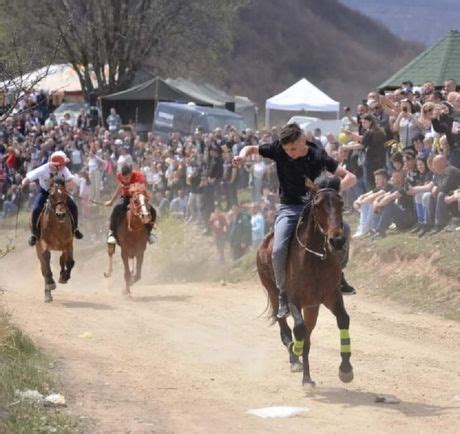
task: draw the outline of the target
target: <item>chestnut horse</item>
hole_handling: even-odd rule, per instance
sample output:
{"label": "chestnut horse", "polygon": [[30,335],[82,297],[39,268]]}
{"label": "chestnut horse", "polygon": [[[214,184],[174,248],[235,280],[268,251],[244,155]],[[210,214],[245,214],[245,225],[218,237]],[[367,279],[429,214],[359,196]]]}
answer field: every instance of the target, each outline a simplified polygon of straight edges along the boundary
{"label": "chestnut horse", "polygon": [[[309,362],[310,336],[316,324],[320,305],[324,304],[335,315],[340,332],[341,348],[341,363],[339,369],[339,378],[345,383],[353,380],[353,371],[350,361],[349,317],[345,309],[340,288],[344,250],[346,242],[344,234],[342,217],[343,201],[339,193],[340,181],[338,177],[322,177],[319,184],[314,184],[308,180],[307,185],[312,197],[303,210],[290,245],[287,262],[286,277],[286,287],[289,305],[294,321],[294,340],[286,320],[275,318],[278,307],[278,294],[272,264],[273,233],[268,234],[257,251],[257,267],[260,280],[267,291],[274,321],[278,321],[282,342],[288,348],[292,372],[303,370],[303,386],[315,386],[310,376]],[[303,360],[303,368],[299,359],[300,355]]]}
{"label": "chestnut horse", "polygon": [[[130,286],[140,279],[144,255],[149,235],[146,228],[149,224],[153,226],[155,222],[150,210],[149,199],[149,194],[144,184],[136,184],[130,185],[130,200],[127,213],[120,223],[117,229],[117,242],[120,246],[121,250],[121,255],[124,265],[125,295],[131,295]],[[107,272],[104,273],[105,277],[110,277],[112,273],[112,261],[115,250],[115,244],[108,244],[109,263]],[[136,265],[136,271],[134,275],[130,268],[130,259],[135,259]]]}
{"label": "chestnut horse", "polygon": [[36,252],[41,265],[41,271],[45,281],[45,302],[50,302],[54,300],[50,292],[56,288],[56,286],[50,266],[51,252],[53,250],[62,252],[60,259],[60,272],[59,283],[66,283],[70,278],[72,269],[74,265],[73,252],[73,223],[71,215],[67,207],[67,193],[63,179],[55,179],[52,183],[50,187],[48,199],[43,211],[39,219],[39,229],[40,235],[36,245]]}

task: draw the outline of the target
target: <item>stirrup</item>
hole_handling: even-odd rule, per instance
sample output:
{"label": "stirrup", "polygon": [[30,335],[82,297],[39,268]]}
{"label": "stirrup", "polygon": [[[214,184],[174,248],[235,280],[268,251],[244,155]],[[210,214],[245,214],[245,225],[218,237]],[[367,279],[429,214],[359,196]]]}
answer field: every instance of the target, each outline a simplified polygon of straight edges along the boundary
{"label": "stirrup", "polygon": [[29,246],[33,247],[36,244],[37,240],[37,236],[33,234],[29,237],[29,238],[28,242]]}

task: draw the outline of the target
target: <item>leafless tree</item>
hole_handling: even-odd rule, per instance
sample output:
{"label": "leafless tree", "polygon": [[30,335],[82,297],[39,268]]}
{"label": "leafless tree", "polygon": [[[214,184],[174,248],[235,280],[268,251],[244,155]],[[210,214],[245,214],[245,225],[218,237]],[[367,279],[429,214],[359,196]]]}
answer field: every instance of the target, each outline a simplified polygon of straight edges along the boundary
{"label": "leafless tree", "polygon": [[32,32],[40,37],[47,35],[43,40],[48,49],[56,34],[63,35],[61,58],[72,64],[78,75],[84,92],[87,96],[92,93],[105,94],[126,88],[131,85],[137,73],[147,64],[155,74],[156,62],[152,59],[160,59],[177,54],[178,57],[169,57],[168,62],[172,64],[185,61],[184,48],[192,49],[205,63],[218,58],[220,51],[231,44],[231,24],[237,8],[248,0],[43,0],[39,2],[32,0],[15,0],[23,5],[23,15],[33,17],[35,26]]}
{"label": "leafless tree", "polygon": [[[4,28],[5,32],[0,39],[0,95],[4,97],[7,95],[9,100],[7,106],[4,102],[4,108],[0,113],[0,122],[8,117],[17,106],[21,99],[39,84],[40,81],[48,75],[50,66],[55,60],[60,49],[60,46],[63,40],[63,34],[59,33],[53,44],[51,46],[51,50],[45,52],[42,50],[43,42],[40,38],[33,40],[25,37],[24,30],[17,27],[14,13],[3,15],[0,21],[0,25]],[[2,1],[0,4],[0,15],[3,7],[9,7],[9,1]],[[68,31],[66,26],[62,26],[62,32]],[[36,73],[36,67],[41,67],[40,72]]]}

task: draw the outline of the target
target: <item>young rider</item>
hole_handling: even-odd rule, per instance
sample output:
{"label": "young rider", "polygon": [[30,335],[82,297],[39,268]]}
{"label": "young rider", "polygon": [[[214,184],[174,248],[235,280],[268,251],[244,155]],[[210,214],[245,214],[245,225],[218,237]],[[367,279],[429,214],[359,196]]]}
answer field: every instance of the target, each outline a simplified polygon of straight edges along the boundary
{"label": "young rider", "polygon": [[[308,142],[305,135],[297,123],[286,124],[282,129],[278,139],[269,144],[245,146],[233,160],[233,165],[241,165],[249,155],[260,155],[265,158],[270,158],[276,162],[277,173],[280,185],[279,189],[281,202],[277,215],[274,228],[274,237],[272,257],[276,284],[279,292],[279,299],[278,318],[286,318],[289,314],[286,290],[286,269],[289,244],[299,218],[305,205],[309,198],[309,193],[305,184],[305,179],[309,178],[312,182],[325,170],[341,178],[341,191],[345,191],[356,183],[356,176],[342,167],[323,150],[318,149],[315,144]],[[343,293],[353,294],[355,290],[347,284],[342,273],[342,282],[341,289]],[[349,234],[349,228],[344,226],[344,230]]]}
{"label": "young rider", "polygon": [[[34,203],[32,211],[32,221],[31,228],[32,234],[28,241],[30,246],[34,246],[39,237],[38,220],[49,195],[49,191],[52,178],[63,178],[67,187],[71,188],[75,187],[74,176],[66,166],[69,160],[63,151],[55,151],[50,157],[48,162],[38,167],[27,173],[21,184],[21,190],[31,182],[38,180],[39,184],[39,188]],[[74,229],[74,234],[75,238],[80,239],[84,237],[78,228],[78,210],[77,206],[69,194],[67,197],[67,206],[72,216]]]}
{"label": "young rider", "polygon": [[[128,210],[128,206],[130,201],[130,186],[138,183],[145,184],[145,180],[144,175],[140,172],[132,169],[132,167],[128,165],[124,165],[121,169],[120,173],[117,174],[117,179],[119,183],[111,199],[103,204],[106,206],[111,206],[120,193],[120,198],[119,202],[113,209],[110,219],[110,228],[107,240],[107,243],[112,244],[116,244],[116,229]],[[151,232],[152,224],[145,225],[149,235],[148,241],[150,245],[156,242],[156,237]],[[150,209],[152,216],[152,221],[154,222],[156,218],[156,212],[151,204]]]}

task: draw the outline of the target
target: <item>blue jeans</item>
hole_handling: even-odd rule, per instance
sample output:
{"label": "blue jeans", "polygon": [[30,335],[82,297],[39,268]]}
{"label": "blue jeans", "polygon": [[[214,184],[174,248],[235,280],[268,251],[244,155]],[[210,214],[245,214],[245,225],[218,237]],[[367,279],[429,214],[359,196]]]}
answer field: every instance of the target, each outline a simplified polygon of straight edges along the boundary
{"label": "blue jeans", "polygon": [[[295,231],[298,220],[305,205],[290,205],[280,204],[274,226],[274,238],[272,255],[273,267],[275,276],[275,280],[279,293],[285,293],[286,289],[286,275],[287,259],[290,243]],[[350,227],[343,221],[343,230],[347,241],[345,249],[345,253],[342,262],[342,268],[345,268],[348,261],[348,250],[350,235]]]}
{"label": "blue jeans", "polygon": [[397,204],[393,202],[383,207],[381,214],[376,219],[377,223],[375,227],[376,231],[380,232],[384,232],[387,230],[391,223],[395,223],[396,227],[401,230],[407,229],[411,227],[415,222],[415,218],[413,214],[402,209]]}

